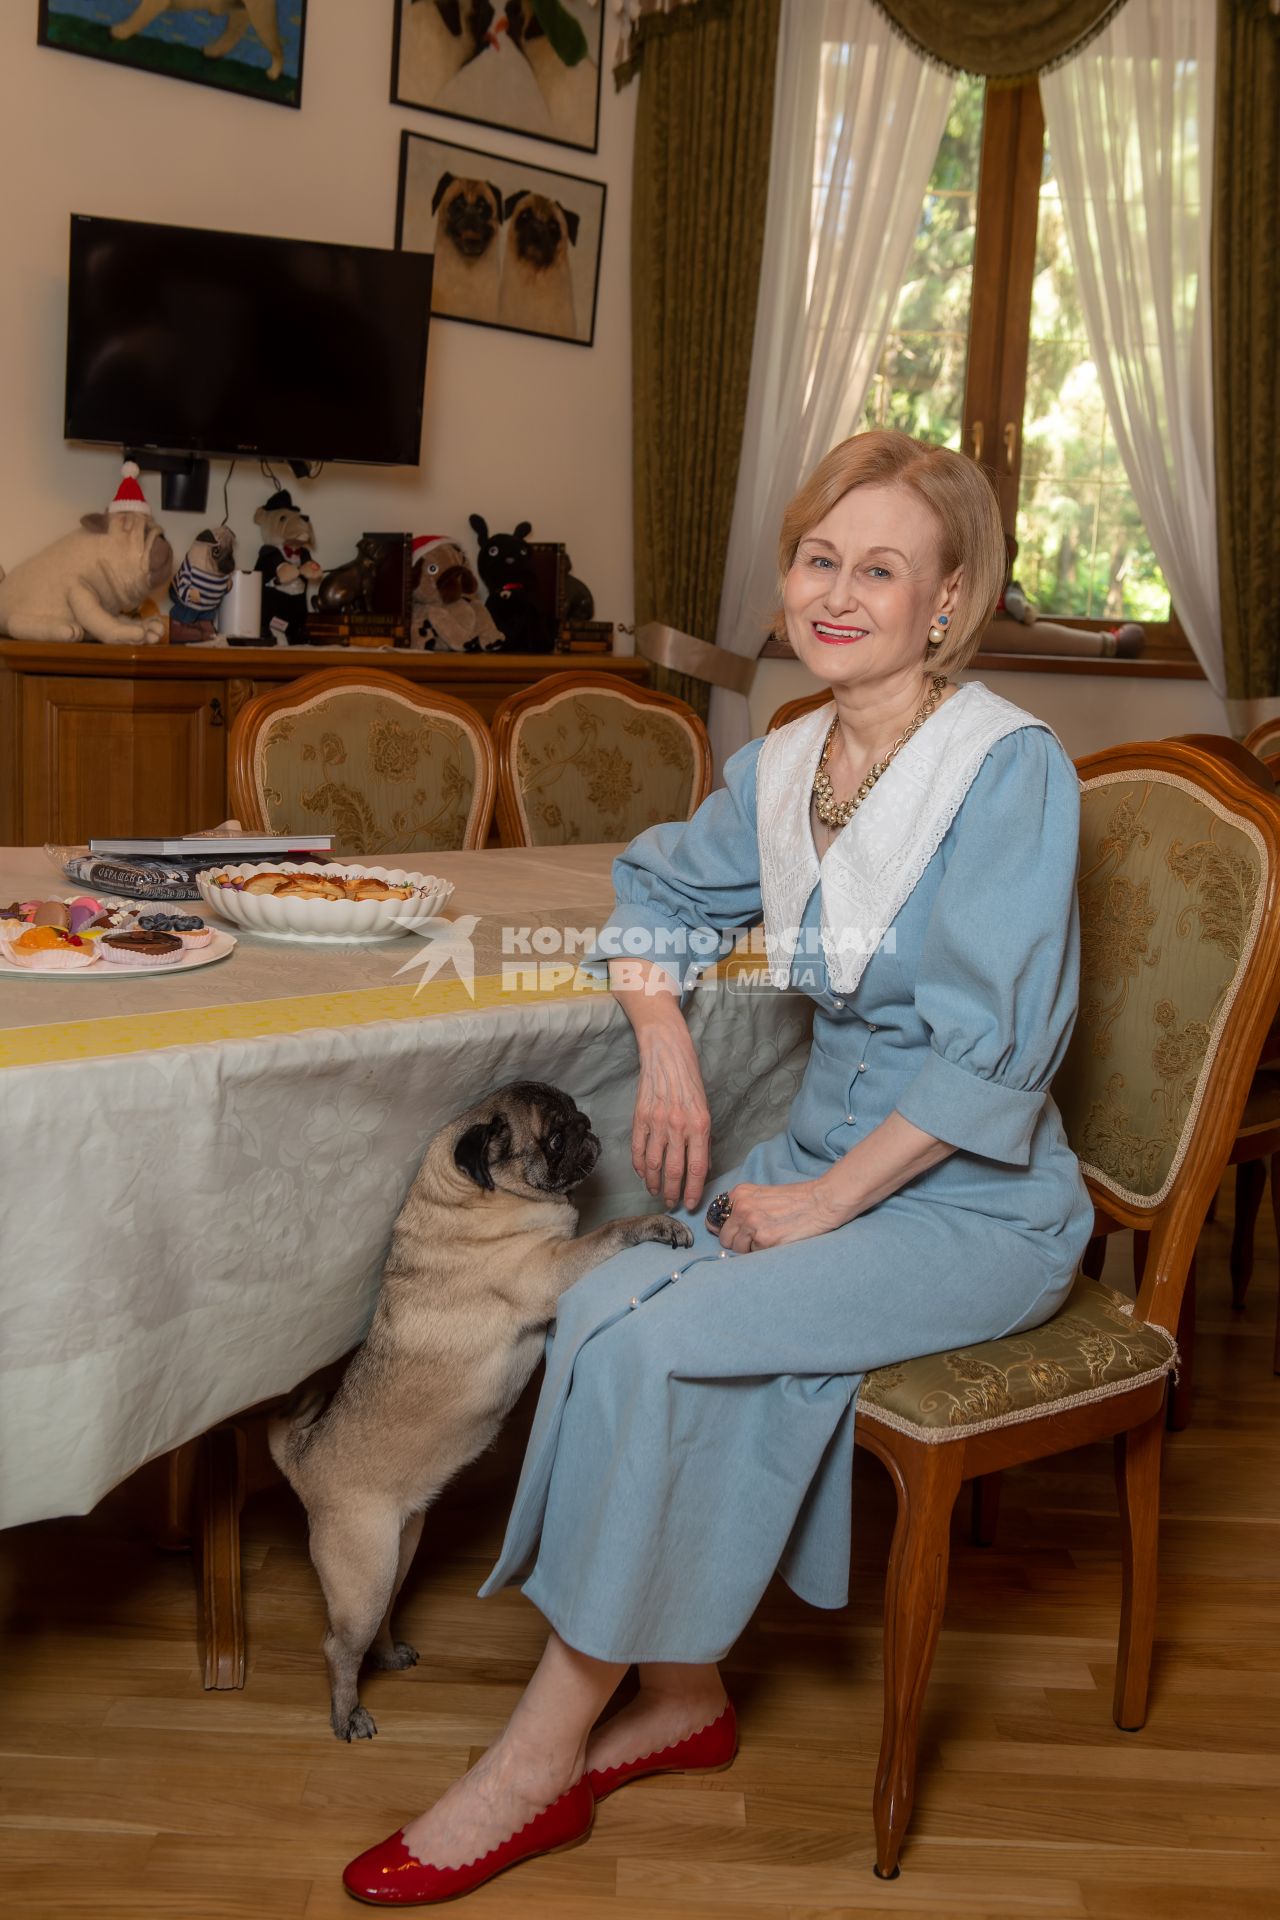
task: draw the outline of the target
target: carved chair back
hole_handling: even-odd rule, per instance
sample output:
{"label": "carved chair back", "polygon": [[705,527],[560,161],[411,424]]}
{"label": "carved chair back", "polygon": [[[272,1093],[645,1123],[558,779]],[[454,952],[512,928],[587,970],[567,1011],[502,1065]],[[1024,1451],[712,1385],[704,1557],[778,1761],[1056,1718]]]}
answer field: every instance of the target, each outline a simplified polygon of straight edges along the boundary
{"label": "carved chair back", "polygon": [[495,794],[494,744],[482,719],[462,702],[376,669],[339,669],[306,676],[248,702],[235,717],[228,745],[232,809],[245,826],[276,832],[332,832],[336,854],[389,859],[397,855],[483,847],[490,830]]}

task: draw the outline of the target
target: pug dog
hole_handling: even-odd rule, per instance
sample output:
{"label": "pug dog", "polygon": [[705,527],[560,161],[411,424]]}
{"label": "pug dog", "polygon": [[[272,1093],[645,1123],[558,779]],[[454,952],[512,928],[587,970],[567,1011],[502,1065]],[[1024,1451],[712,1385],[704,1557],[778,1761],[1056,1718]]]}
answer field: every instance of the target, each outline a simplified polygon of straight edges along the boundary
{"label": "pug dog", "polygon": [[269,1450],[307,1509],[311,1556],[324,1592],[329,1624],[324,1646],[331,1691],[331,1727],[341,1740],[372,1738],[377,1727],[357,1695],[362,1659],[383,1670],[414,1665],[417,1651],[391,1634],[391,1613],[418,1544],[426,1511],[448,1481],[487,1447],[536,1367],[559,1297],[582,1276],[624,1248],[651,1241],[675,1248],[692,1244],[688,1227],[666,1215],[631,1216],[576,1237],[577,1211],[569,1195],[595,1166],[601,1144],[569,1095],[541,1082],[515,1082],[482,1099],[435,1134],[395,1225],[372,1324],[331,1399],[315,1393],[269,1426]]}
{"label": "pug dog", "polygon": [[0,634],[20,641],[95,641],[151,645],[166,638],[167,622],[162,616],[144,617],[132,611],[168,581],[173,567],[173,551],[162,529],[145,510],[84,514],[77,530],[60,538],[6,575],[0,569]]}
{"label": "pug dog", "polygon": [[543,195],[523,190],[508,196],[505,204],[506,238],[498,318],[502,324],[562,337],[577,338],[577,329],[569,248],[577,242],[580,216]]}
{"label": "pug dog", "polygon": [[436,185],[431,205],[436,217],[432,310],[455,317],[497,323],[499,315],[499,292],[502,261],[500,238],[503,199],[497,187],[480,179],[456,177],[446,170]]}

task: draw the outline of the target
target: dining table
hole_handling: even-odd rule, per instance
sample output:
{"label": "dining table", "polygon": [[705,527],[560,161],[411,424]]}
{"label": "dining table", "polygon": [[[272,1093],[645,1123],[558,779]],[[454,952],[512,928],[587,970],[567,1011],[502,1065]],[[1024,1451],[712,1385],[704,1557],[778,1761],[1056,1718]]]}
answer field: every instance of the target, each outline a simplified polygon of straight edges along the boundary
{"label": "dining table", "polygon": [[[630,1139],[637,1059],[630,1023],[604,983],[577,964],[611,907],[613,845],[574,845],[411,855],[369,861],[452,883],[430,938],[410,932],[380,943],[321,943],[236,929],[236,946],[217,963],[165,972],[98,967],[76,974],[0,972],[0,1527],[85,1512],[134,1471],[161,1455],[195,1462],[206,1686],[243,1684],[244,1640],[238,1561],[244,1442],[235,1417],[277,1400],[357,1346],[369,1323],[393,1224],[433,1133],[487,1091],[517,1078],[553,1082],[579,1102],[603,1143],[598,1166],[576,1194],[584,1229],[619,1214],[657,1208],[631,1167]],[[712,1120],[712,1169],[727,1170],[784,1123],[808,1059],[812,1005],[804,995],[779,992],[743,952],[711,968],[688,998],[687,1016],[702,1065]],[[84,892],[44,848],[0,848],[0,901],[75,897]]]}

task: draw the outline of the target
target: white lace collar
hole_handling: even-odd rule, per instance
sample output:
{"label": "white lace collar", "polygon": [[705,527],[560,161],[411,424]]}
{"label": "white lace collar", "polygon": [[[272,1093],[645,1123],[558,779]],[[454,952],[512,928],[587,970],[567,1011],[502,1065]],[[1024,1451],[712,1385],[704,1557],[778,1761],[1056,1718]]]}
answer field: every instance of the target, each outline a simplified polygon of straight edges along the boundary
{"label": "white lace collar", "polygon": [[837,992],[853,993],[874,950],[893,923],[941,843],[990,748],[1007,733],[1046,724],[994,694],[979,682],[968,682],[946,701],[904,746],[819,862],[810,825],[811,787],[832,711],[826,706],[768,735],[760,752],[757,777],[757,822],[767,957],[774,984],[786,986],[804,911],[815,886],[821,883],[821,939],[830,983]]}

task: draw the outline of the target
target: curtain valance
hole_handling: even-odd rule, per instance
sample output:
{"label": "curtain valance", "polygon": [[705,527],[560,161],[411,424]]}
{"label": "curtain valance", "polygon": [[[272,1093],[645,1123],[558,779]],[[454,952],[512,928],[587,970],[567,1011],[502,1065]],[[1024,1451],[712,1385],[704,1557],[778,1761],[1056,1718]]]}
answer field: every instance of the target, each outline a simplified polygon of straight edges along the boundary
{"label": "curtain valance", "polygon": [[952,71],[979,74],[997,85],[1017,86],[1075,55],[1123,6],[1126,0],[1020,0],[1015,8],[1005,0],[873,0],[890,24],[925,58]]}

